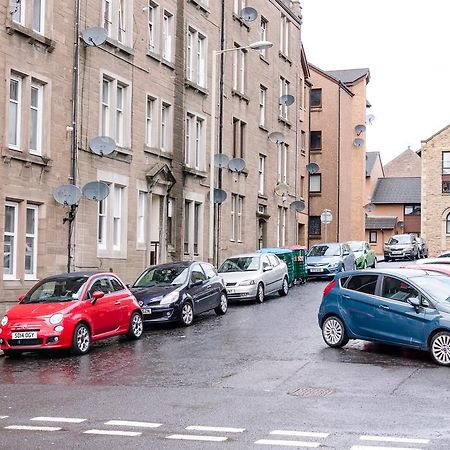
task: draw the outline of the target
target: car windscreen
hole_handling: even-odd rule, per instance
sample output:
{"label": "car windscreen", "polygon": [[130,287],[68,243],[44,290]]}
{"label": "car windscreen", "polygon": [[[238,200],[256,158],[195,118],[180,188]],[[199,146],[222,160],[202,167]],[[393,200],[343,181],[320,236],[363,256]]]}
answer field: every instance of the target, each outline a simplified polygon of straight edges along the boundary
{"label": "car windscreen", "polygon": [[219,269],[218,273],[237,272],[258,271],[260,262],[260,257],[256,256],[248,257],[230,258],[224,261]]}
{"label": "car windscreen", "polygon": [[185,266],[168,266],[160,267],[156,266],[148,269],[139,277],[132,287],[142,287],[163,286],[167,286],[171,285],[176,286],[184,284],[187,280],[189,268]]}
{"label": "car windscreen", "polygon": [[394,236],[389,239],[388,243],[389,245],[402,244],[409,244],[411,243],[411,239],[410,236],[406,235],[397,235],[399,236]]}
{"label": "car windscreen", "polygon": [[79,277],[64,277],[52,278],[44,280],[33,288],[25,297],[21,303],[45,303],[71,301],[79,299],[83,288],[88,279],[87,275]]}
{"label": "car windscreen", "polygon": [[363,242],[350,242],[348,243],[352,251],[356,252],[360,251],[363,251]]}
{"label": "car windscreen", "polygon": [[439,274],[429,274],[424,276],[413,277],[412,280],[426,293],[439,302],[450,302],[450,277],[445,275]]}
{"label": "car windscreen", "polygon": [[339,244],[326,244],[322,245],[316,245],[311,248],[308,254],[308,256],[340,256],[340,248]]}

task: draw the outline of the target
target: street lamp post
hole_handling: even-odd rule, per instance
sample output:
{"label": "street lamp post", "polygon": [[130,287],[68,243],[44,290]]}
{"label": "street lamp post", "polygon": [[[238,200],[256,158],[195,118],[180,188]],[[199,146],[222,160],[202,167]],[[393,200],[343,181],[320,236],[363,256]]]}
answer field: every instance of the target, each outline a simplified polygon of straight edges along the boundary
{"label": "street lamp post", "polygon": [[228,52],[246,49],[262,50],[270,48],[274,45],[268,41],[258,41],[247,46],[230,48],[231,49],[213,50],[212,55],[212,64],[211,75],[212,79],[211,84],[211,128],[210,161],[210,188],[209,192],[210,196],[209,223],[209,242],[208,249],[209,247],[208,258],[212,264],[214,260],[214,178],[214,158],[216,146],[216,117],[217,75],[217,63],[216,59],[218,55]]}

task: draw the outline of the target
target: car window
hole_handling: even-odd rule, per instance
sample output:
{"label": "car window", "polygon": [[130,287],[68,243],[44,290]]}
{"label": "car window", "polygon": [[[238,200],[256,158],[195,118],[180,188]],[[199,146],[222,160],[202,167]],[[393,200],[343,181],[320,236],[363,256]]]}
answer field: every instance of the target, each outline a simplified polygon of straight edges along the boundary
{"label": "car window", "polygon": [[27,294],[22,303],[37,303],[56,302],[78,300],[85,285],[88,279],[85,275],[78,277],[56,277],[43,280],[38,284]]}
{"label": "car window", "polygon": [[113,291],[116,292],[124,290],[125,288],[119,280],[114,277],[110,277],[109,279],[111,283]]}
{"label": "car window", "polygon": [[89,290],[89,296],[92,296],[93,292],[98,291],[104,292],[106,294],[105,295],[110,293],[112,292],[112,288],[107,278],[104,277],[96,279]]}
{"label": "car window", "polygon": [[341,250],[339,244],[335,243],[331,243],[333,244],[318,244],[313,246],[310,250],[308,254],[308,256],[340,256],[341,254]]}
{"label": "car window", "polygon": [[340,283],[341,287],[344,287],[349,278],[350,277],[343,277],[341,278],[340,279]]}
{"label": "car window", "polygon": [[383,279],[381,296],[387,298],[404,302],[406,302],[408,298],[420,296],[419,292],[408,283],[403,280],[393,277],[388,276],[384,276]]}
{"label": "car window", "polygon": [[279,265],[280,263],[280,261],[275,255],[269,254],[267,255],[272,266],[275,267]]}
{"label": "car window", "polygon": [[196,264],[192,266],[191,273],[191,281],[193,282],[202,281],[202,282],[207,280],[206,276],[201,267],[199,264]]}
{"label": "car window", "polygon": [[210,264],[202,263],[200,264],[204,271],[208,279],[214,278],[216,276],[216,272],[214,268]]}
{"label": "car window", "polygon": [[271,266],[271,264],[269,260],[267,255],[263,255],[261,258],[262,264],[263,269],[266,266]]}
{"label": "car window", "polygon": [[378,275],[356,275],[351,277],[349,281],[345,287],[347,289],[365,293],[368,294],[375,295],[375,290],[378,278]]}

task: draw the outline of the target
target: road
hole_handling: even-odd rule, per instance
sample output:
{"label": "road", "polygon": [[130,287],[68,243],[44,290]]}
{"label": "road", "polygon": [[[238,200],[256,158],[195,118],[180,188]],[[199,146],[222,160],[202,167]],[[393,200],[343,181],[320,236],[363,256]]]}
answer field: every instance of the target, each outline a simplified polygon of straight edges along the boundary
{"label": "road", "polygon": [[325,282],[310,282],[303,286],[294,287],[286,298],[273,297],[260,304],[233,304],[223,318],[210,313],[199,318],[191,328],[163,327],[147,329],[144,338],[136,343],[112,339],[94,345],[90,353],[82,357],[73,357],[63,354],[28,354],[19,359],[0,358],[0,449],[94,448],[99,449],[249,449],[316,448],[366,450],[381,449],[450,449],[449,370],[434,365],[426,353],[354,341],[341,350],[326,348],[317,325],[317,312]]}

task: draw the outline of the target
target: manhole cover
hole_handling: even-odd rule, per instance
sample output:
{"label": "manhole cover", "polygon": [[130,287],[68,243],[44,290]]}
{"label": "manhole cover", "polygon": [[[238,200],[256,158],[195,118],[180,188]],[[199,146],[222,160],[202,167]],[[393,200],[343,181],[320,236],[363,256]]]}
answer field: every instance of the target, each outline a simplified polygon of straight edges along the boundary
{"label": "manhole cover", "polygon": [[325,397],[332,394],[333,390],[332,389],[320,388],[300,388],[288,393],[291,395],[304,398],[311,397]]}

